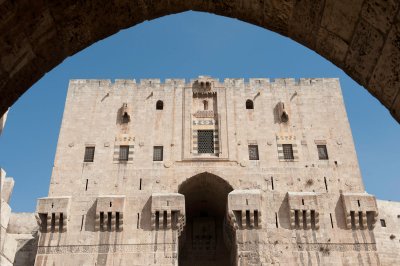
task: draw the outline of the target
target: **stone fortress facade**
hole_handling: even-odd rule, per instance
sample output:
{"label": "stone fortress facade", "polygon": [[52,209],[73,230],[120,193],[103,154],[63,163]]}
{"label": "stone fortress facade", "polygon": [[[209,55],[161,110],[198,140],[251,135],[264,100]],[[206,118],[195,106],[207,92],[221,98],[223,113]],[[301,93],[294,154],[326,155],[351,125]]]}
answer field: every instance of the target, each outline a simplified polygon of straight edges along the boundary
{"label": "stone fortress facade", "polygon": [[[211,77],[201,76],[195,80],[168,79],[162,84],[159,79],[136,80],[71,80],[69,87],[48,197],[39,199],[36,212],[38,234],[32,237],[38,242],[25,249],[22,242],[16,250],[15,259],[36,256],[34,265],[237,265],[400,265],[400,203],[376,200],[374,196],[365,192],[338,79],[251,79],[247,82],[242,79],[226,79],[222,82]],[[29,262],[17,265],[33,265]]]}

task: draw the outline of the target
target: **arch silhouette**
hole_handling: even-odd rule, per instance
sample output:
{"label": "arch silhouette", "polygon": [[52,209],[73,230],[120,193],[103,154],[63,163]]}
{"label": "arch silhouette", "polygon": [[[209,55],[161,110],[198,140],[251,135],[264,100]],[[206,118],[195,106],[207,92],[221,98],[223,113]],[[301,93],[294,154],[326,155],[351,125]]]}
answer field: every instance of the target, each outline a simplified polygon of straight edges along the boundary
{"label": "arch silhouette", "polygon": [[43,1],[19,1],[7,0],[0,4],[2,15],[0,23],[0,114],[4,113],[18,98],[46,73],[59,64],[66,58],[97,42],[121,30],[145,21],[190,10],[206,12],[238,19],[267,29],[288,37],[313,50],[342,69],[357,82],[362,85],[388,109],[396,120],[400,123],[400,52],[399,1],[393,1],[361,1],[319,1],[303,0],[299,1],[255,0],[229,0],[211,1],[197,0],[109,1],[105,0],[95,1],[75,1],[65,0]]}

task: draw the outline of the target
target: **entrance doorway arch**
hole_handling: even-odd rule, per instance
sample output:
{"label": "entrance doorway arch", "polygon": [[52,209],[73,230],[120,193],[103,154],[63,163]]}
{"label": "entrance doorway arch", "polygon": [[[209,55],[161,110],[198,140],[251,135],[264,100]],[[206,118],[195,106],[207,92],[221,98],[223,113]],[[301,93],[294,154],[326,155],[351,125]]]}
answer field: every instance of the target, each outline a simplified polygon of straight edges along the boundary
{"label": "entrance doorway arch", "polygon": [[179,239],[179,265],[184,266],[188,265],[195,266],[200,266],[205,265],[209,266],[218,265],[218,266],[231,265],[231,259],[234,254],[234,248],[226,238],[229,231],[226,226],[227,202],[228,195],[233,189],[231,185],[223,179],[211,173],[206,172],[196,175],[184,182],[179,187],[179,193],[185,195],[186,217],[186,226]]}

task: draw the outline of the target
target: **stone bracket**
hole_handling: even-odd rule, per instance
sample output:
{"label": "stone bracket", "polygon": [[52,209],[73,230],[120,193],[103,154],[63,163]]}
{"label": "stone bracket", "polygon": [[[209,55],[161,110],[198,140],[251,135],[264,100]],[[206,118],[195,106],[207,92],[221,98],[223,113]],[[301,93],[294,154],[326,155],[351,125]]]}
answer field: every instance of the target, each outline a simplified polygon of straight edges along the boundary
{"label": "stone bracket", "polygon": [[98,197],[96,203],[96,214],[95,231],[123,231],[123,218],[125,203],[125,196],[117,195],[111,195],[107,196]]}
{"label": "stone bracket", "polygon": [[288,192],[288,200],[291,229],[304,229],[308,230],[310,229],[314,229],[318,230],[320,228],[319,219],[319,211],[318,202],[319,194],[312,192]]}
{"label": "stone bracket", "polygon": [[65,232],[67,229],[67,225],[69,212],[71,201],[71,197],[47,197],[38,199],[36,210],[36,218],[40,227],[42,232]]}
{"label": "stone bracket", "polygon": [[162,229],[167,230],[171,229],[173,230],[177,230],[179,235],[180,235],[184,227],[186,222],[185,209],[185,200],[184,195],[177,193],[153,193],[151,202],[151,224],[153,230],[160,230]]}
{"label": "stone bracket", "polygon": [[227,218],[230,224],[234,230],[249,228],[254,228],[258,229],[262,228],[261,213],[261,204],[262,200],[261,195],[261,190],[234,190],[228,194],[228,214]]}
{"label": "stone bracket", "polygon": [[347,229],[361,229],[374,228],[378,215],[378,210],[376,200],[374,196],[366,193],[342,193],[341,198],[345,214],[346,224]]}

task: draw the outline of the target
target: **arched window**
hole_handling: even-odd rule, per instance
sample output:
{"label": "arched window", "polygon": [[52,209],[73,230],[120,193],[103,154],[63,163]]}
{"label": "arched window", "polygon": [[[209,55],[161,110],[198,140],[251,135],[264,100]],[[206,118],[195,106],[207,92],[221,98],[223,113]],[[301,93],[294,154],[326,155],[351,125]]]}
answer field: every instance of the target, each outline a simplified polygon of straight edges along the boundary
{"label": "arched window", "polygon": [[248,99],[246,102],[246,109],[254,109],[254,104],[252,100]]}
{"label": "arched window", "polygon": [[156,110],[163,110],[163,101],[159,100],[158,100],[156,104]]}
{"label": "arched window", "polygon": [[127,112],[125,112],[122,117],[122,123],[129,123],[130,121],[130,117]]}
{"label": "arched window", "polygon": [[206,100],[203,101],[204,109],[204,110],[208,110],[208,101]]}

